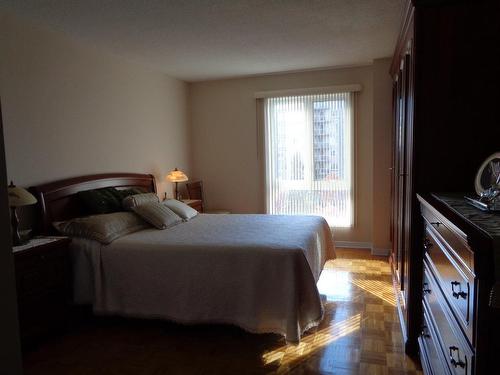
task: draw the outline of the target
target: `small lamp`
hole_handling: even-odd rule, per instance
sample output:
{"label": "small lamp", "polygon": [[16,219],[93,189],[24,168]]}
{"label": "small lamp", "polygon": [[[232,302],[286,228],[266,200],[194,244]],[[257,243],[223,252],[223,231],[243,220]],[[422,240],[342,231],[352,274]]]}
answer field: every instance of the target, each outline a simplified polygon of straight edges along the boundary
{"label": "small lamp", "polygon": [[181,171],[176,168],[170,172],[166,177],[166,179],[172,182],[175,182],[175,199],[180,200],[180,196],[178,190],[178,183],[180,182],[184,182],[188,181],[188,177]]}
{"label": "small lamp", "polygon": [[21,245],[24,243],[21,238],[18,230],[19,220],[17,215],[16,208],[22,206],[31,205],[37,203],[37,199],[30,193],[26,189],[15,186],[11,180],[8,190],[9,205],[11,209],[11,218],[13,241],[13,245],[16,246]]}

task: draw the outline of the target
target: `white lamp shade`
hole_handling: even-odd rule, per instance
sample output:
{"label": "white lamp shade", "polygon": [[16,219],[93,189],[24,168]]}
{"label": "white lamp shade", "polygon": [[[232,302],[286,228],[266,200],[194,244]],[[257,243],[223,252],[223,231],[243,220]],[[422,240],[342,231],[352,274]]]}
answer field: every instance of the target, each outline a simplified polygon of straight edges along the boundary
{"label": "white lamp shade", "polygon": [[37,203],[37,199],[30,193],[26,189],[19,187],[15,186],[11,183],[8,188],[8,192],[9,204],[10,207],[16,207],[30,205]]}
{"label": "white lamp shade", "polygon": [[188,177],[181,171],[176,168],[170,172],[165,178],[172,182],[183,182],[188,181]]}

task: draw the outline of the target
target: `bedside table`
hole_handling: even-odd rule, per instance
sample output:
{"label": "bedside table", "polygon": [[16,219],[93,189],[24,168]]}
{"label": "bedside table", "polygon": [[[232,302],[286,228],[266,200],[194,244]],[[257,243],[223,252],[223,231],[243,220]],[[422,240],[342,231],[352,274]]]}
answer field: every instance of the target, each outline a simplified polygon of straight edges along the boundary
{"label": "bedside table", "polygon": [[188,205],[196,210],[200,212],[203,212],[203,207],[202,200],[194,199],[183,199],[182,202]]}
{"label": "bedside table", "polygon": [[43,237],[30,240],[27,244],[13,247],[20,328],[23,349],[55,331],[60,331],[66,328],[69,318],[69,308],[72,294],[71,269],[68,247],[71,239],[64,237]]}

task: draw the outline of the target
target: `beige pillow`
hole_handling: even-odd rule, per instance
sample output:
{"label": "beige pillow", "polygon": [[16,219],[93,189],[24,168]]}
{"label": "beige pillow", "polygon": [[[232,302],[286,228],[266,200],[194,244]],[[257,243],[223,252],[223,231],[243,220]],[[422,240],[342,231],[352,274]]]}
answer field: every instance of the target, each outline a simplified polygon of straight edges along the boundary
{"label": "beige pillow", "polygon": [[197,215],[198,215],[198,211],[196,210],[184,203],[174,199],[169,199],[162,202],[165,206],[169,208],[179,216],[185,221],[189,220]]}
{"label": "beige pillow", "polygon": [[81,237],[96,240],[102,243],[107,244],[120,237],[141,230],[150,226],[137,215],[131,212],[115,212],[115,213],[95,215],[73,219],[66,221],[52,223],[56,229],[63,234],[72,237]]}
{"label": "beige pillow", "polygon": [[149,202],[133,207],[132,209],[135,213],[154,226],[159,229],[166,229],[171,227],[181,222],[182,222],[182,218],[177,215],[177,214],[167,207],[158,202]]}
{"label": "beige pillow", "polygon": [[151,202],[159,202],[159,200],[158,196],[154,193],[141,193],[143,194],[139,194],[131,195],[123,199],[122,204],[123,208],[127,210],[132,210],[133,207],[146,203]]}

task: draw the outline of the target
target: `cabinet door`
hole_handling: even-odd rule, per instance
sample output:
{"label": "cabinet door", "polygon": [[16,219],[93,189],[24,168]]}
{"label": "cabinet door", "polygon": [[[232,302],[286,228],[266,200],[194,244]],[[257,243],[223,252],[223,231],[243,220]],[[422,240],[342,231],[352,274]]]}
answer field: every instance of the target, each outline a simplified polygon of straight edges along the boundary
{"label": "cabinet door", "polygon": [[398,144],[398,111],[399,89],[400,87],[396,79],[393,84],[393,115],[392,138],[392,147],[391,176],[391,207],[390,230],[390,237],[392,246],[391,259],[391,266],[397,282],[400,284],[398,255],[399,256],[397,243],[398,233],[397,228],[398,210],[397,199],[396,199],[398,192],[398,181],[399,177],[398,170],[398,155],[399,155],[397,146]]}
{"label": "cabinet door", "polygon": [[400,71],[394,83],[393,93],[394,126],[393,124],[393,155],[392,178],[392,249],[392,264],[394,275],[398,284],[401,284],[401,263],[400,240],[401,233],[400,218],[400,186],[399,181],[400,155],[400,134],[401,130],[400,121],[401,82],[401,73]]}
{"label": "cabinet door", "polygon": [[68,321],[69,313],[69,303],[71,299],[71,285],[70,266],[66,240],[59,241],[43,245],[22,251],[15,254],[15,263],[20,326],[23,346],[26,349],[40,340],[56,332],[64,330]]}
{"label": "cabinet door", "polygon": [[411,233],[413,194],[411,173],[412,169],[413,149],[412,150],[413,136],[413,67],[410,40],[407,50],[401,61],[400,70],[395,82],[394,93],[394,124],[393,141],[394,145],[393,160],[393,178],[392,182],[393,194],[393,219],[392,223],[393,229],[392,237],[393,241],[393,267],[399,286],[399,293],[398,300],[402,311],[403,325],[408,328],[408,315],[406,310],[409,300],[408,292],[409,288],[409,268],[411,241]]}
{"label": "cabinet door", "polygon": [[406,140],[405,131],[405,109],[406,105],[405,94],[405,76],[404,65],[403,63],[396,82],[396,88],[395,111],[396,115],[395,122],[395,154],[394,177],[394,208],[395,212],[394,219],[394,237],[395,267],[397,280],[400,285],[400,290],[403,298],[400,300],[404,303],[405,279],[405,254],[404,250],[405,238],[405,197],[406,193],[405,176],[405,138]]}
{"label": "cabinet door", "polygon": [[411,40],[404,60],[404,122],[403,126],[404,128],[402,152],[403,154],[402,161],[403,165],[401,169],[401,178],[403,181],[403,204],[404,208],[403,217],[403,241],[402,245],[403,259],[404,264],[403,267],[405,271],[403,280],[404,290],[404,297],[408,303],[408,297],[410,266],[410,258],[412,223],[412,208],[415,200],[415,196],[412,185],[413,144],[413,78],[411,48]]}
{"label": "cabinet door", "polygon": [[405,163],[406,149],[406,76],[405,65],[403,64],[400,73],[399,85],[400,85],[398,101],[398,119],[397,130],[398,140],[397,138],[398,166],[397,171],[398,183],[397,206],[398,206],[397,225],[398,235],[397,239],[398,259],[398,265],[401,288],[401,292],[403,296],[403,300],[405,300],[404,295],[406,284],[406,259],[405,246],[406,238],[405,231],[406,205],[406,167]]}

